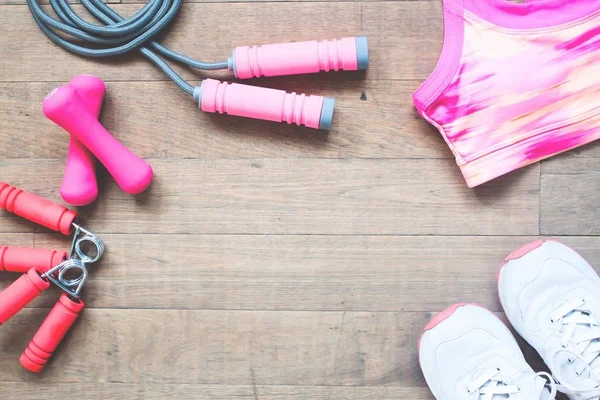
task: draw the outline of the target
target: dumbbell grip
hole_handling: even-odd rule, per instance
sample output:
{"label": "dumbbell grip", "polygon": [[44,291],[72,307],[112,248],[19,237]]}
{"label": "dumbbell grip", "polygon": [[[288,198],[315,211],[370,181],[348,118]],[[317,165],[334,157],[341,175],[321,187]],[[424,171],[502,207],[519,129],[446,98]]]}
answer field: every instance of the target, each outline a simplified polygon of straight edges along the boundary
{"label": "dumbbell grip", "polygon": [[2,182],[0,182],[0,208],[53,230],[69,236],[73,228],[72,224],[77,216],[76,212],[65,207],[31,193],[22,190]]}
{"label": "dumbbell grip", "polygon": [[85,306],[82,300],[72,300],[67,294],[63,293],[42,324],[20,358],[21,365],[26,369],[32,372],[40,372],[70,329]]}
{"label": "dumbbell grip", "polygon": [[[96,177],[96,159],[86,147],[75,137],[71,136],[67,161],[62,184],[60,190],[62,198],[68,203],[77,206],[83,206],[92,203],[96,198],[98,194],[98,189]],[[97,119],[102,107],[105,91],[105,85],[99,78],[89,75],[79,75],[70,80],[68,85],[77,91],[85,105]]]}
{"label": "dumbbell grip", "polygon": [[0,293],[0,325],[6,322],[38,296],[51,285],[49,282],[43,279],[35,269],[31,269],[27,273],[23,275]]}
{"label": "dumbbell grip", "polygon": [[35,248],[7,247],[0,246],[0,271],[22,273],[26,273],[34,267],[39,271],[44,272],[56,266],[64,261],[68,258],[68,253],[63,251]]}
{"label": "dumbbell grip", "polygon": [[44,115],[60,126],[81,142],[100,160],[122,189],[128,194],[138,194],[145,190],[150,184],[152,180],[152,168],[144,161],[119,142],[99,123],[93,113],[88,110],[81,98],[74,89],[68,86],[63,86],[56,89],[48,95],[43,104]]}

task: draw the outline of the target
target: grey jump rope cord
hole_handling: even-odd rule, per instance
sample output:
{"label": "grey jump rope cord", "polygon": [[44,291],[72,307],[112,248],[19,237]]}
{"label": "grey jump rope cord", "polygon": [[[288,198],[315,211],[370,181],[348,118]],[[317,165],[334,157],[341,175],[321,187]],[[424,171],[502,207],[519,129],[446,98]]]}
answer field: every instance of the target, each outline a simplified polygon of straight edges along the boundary
{"label": "grey jump rope cord", "polygon": [[[66,0],[50,0],[50,5],[61,20],[56,20],[47,14],[35,0],[26,0],[35,21],[48,38],[58,45],[75,54],[90,57],[109,57],[124,54],[139,49],[141,53],[158,67],[186,93],[193,95],[194,87],[178,75],[161,56],[197,69],[208,70],[229,69],[228,61],[212,63],[201,62],[169,49],[151,39],[169,24],[181,6],[181,0],[151,0],[130,18],[126,20],[100,0],[80,0],[86,9],[100,22],[106,26],[100,26],[88,23],[76,14]],[[62,32],[79,40],[78,42],[72,41],[57,34],[54,30]]]}

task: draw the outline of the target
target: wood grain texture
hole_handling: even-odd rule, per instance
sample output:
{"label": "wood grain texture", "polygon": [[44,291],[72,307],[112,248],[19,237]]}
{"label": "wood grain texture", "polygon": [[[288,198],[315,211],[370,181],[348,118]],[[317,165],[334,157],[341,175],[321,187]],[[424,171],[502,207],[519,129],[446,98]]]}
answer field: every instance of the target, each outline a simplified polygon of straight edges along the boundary
{"label": "wood grain texture", "polygon": [[[252,82],[293,92],[335,96],[336,102],[334,129],[330,132],[315,130],[297,126],[205,113],[199,110],[193,99],[166,82],[108,82],[101,123],[126,145],[143,157],[164,158],[313,158],[454,158],[440,134],[420,117],[408,100],[417,86],[417,82],[377,81],[366,81],[355,75],[354,79],[322,80],[280,80]],[[68,133],[45,118],[41,111],[42,101],[49,92],[61,83],[0,83],[0,141],[5,144],[0,150],[0,158],[55,158],[64,160],[67,151]]]}
{"label": "wood grain texture", "polygon": [[[175,50],[196,58],[211,61],[224,61],[236,46],[269,43],[322,39],[366,35],[369,39],[371,67],[366,75],[371,79],[424,79],[434,68],[441,48],[442,28],[441,5],[436,1],[366,2],[338,2],[228,3],[184,4],[177,18],[161,42]],[[165,76],[139,55],[131,55],[118,60],[91,60],[75,56],[51,44],[32,19],[27,6],[8,6],[0,15],[0,37],[5,38],[0,43],[0,81],[68,81],[72,76],[83,73],[95,74],[108,81],[166,80]],[[117,5],[112,8],[124,15],[132,15],[141,5]],[[197,80],[206,74],[179,68],[185,78]],[[229,29],[228,25],[218,21],[235,21],[236,29]],[[232,78],[229,73],[222,72],[212,76]],[[82,12],[81,6],[73,6],[76,12]]]}
{"label": "wood grain texture", "polygon": [[7,400],[20,400],[28,398],[34,398],[39,392],[48,394],[49,398],[60,398],[67,397],[73,393],[78,393],[77,397],[82,400],[91,400],[120,399],[131,398],[149,400],[161,400],[167,398],[175,398],[179,400],[226,400],[230,399],[247,400],[287,400],[291,399],[302,400],[396,400],[400,399],[423,400],[434,400],[428,389],[420,387],[377,387],[311,386],[291,386],[235,385],[156,384],[86,383],[71,383],[67,385],[56,385],[43,383],[26,386],[21,383],[3,382],[0,388],[0,396]]}
{"label": "wood grain texture", "polygon": [[[148,382],[166,384],[334,386],[424,387],[425,383],[418,366],[416,344],[422,328],[432,316],[428,313],[298,312],[275,312],[152,310],[115,310],[87,309],[43,374],[36,377],[24,372],[18,364],[18,357],[33,333],[33,327],[40,323],[48,310],[28,308],[4,325],[0,333],[0,371],[4,380],[46,382],[120,382],[127,383]],[[531,349],[526,349],[528,356],[533,357]]]}
{"label": "wood grain texture", "polygon": [[[344,235],[348,234],[517,235],[538,234],[539,181],[539,166],[533,166],[497,180],[477,190],[467,189],[454,162],[450,160],[394,160],[257,159],[253,160],[150,160],[155,172],[155,181],[149,190],[136,198],[126,195],[112,182],[102,186],[98,201],[80,212],[90,229],[98,233],[106,233],[325,234]],[[34,161],[14,159],[0,161],[0,166],[7,180],[40,196],[58,200],[56,190],[62,175],[63,161],[38,159]],[[27,169],[35,169],[36,174],[22,174]],[[6,216],[2,212],[0,222]]]}
{"label": "wood grain texture", "polygon": [[[444,309],[449,305],[469,299],[493,311],[502,311],[497,295],[496,275],[503,259],[516,248],[536,239],[532,237],[407,237],[341,236],[183,235],[102,235],[109,251],[101,262],[93,267],[83,295],[89,308],[185,309],[206,310],[343,311],[394,311],[425,312]],[[574,248],[600,270],[600,238],[592,237],[567,238],[560,239]],[[69,244],[60,235],[36,234],[36,247],[63,249]],[[47,293],[33,307],[52,307],[56,293]],[[1,284],[6,285],[15,278],[7,274]]]}
{"label": "wood grain texture", "polygon": [[[33,233],[29,234],[20,234],[0,233],[0,246],[7,246],[28,247],[30,248],[35,246]],[[37,247],[43,247],[42,245]]]}
{"label": "wood grain texture", "polygon": [[4,380],[51,382],[137,382],[244,385],[371,386],[424,386],[416,361],[416,337],[429,316],[424,313],[278,312],[147,310],[86,310],[78,323],[43,375],[33,377],[23,371],[18,363],[19,356],[48,310],[26,309],[3,326],[0,332],[0,372]]}
{"label": "wood grain texture", "polygon": [[[33,234],[34,230],[34,224],[28,221],[14,215],[6,212],[3,209],[0,213],[0,233],[29,233]],[[0,160],[0,166],[2,163]]]}
{"label": "wood grain texture", "polygon": [[597,195],[600,189],[600,158],[579,158],[566,154],[543,163],[543,172],[541,182],[541,230],[544,234],[555,235],[600,235],[600,215],[597,211]]}

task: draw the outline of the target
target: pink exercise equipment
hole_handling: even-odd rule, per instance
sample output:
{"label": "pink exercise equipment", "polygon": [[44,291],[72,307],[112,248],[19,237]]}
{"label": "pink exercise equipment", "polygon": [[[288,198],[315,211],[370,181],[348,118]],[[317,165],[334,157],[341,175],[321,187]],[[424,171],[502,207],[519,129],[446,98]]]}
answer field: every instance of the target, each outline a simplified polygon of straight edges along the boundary
{"label": "pink exercise equipment", "polygon": [[[75,137],[71,136],[67,161],[62,184],[60,190],[61,197],[68,203],[77,206],[82,206],[90,204],[97,198],[98,193],[98,189],[96,177],[96,159],[86,147]],[[97,77],[90,75],[80,75],[73,78],[67,85],[71,87],[79,94],[85,105],[97,119],[100,114],[106,89],[104,83]]]}
{"label": "pink exercise equipment", "polygon": [[232,56],[228,61],[229,66],[234,72],[236,78],[244,79],[263,76],[268,77],[301,74],[344,70],[348,71],[365,70],[369,67],[368,47],[366,37],[349,37],[338,40],[310,41],[273,44],[258,46],[242,46],[235,49]]}
{"label": "pink exercise equipment", "polygon": [[[293,123],[311,128],[329,129],[333,117],[334,99],[320,96],[308,96],[304,94],[288,93],[282,90],[264,88],[234,83],[230,84],[207,78],[195,92],[194,96],[203,111],[214,113],[226,113],[232,115],[281,122]],[[261,99],[255,102],[254,99]]]}
{"label": "pink exercise equipment", "polygon": [[[45,99],[43,105],[43,111],[46,117],[67,131],[72,138],[67,166],[67,171],[61,192],[67,193],[66,202],[74,201],[81,205],[94,200],[97,194],[97,186],[95,182],[95,167],[88,150],[103,164],[121,188],[128,194],[138,194],[146,190],[151,183],[153,175],[151,166],[114,138],[98,121],[99,110],[104,92],[103,88],[104,84],[97,78],[89,76],[72,80],[70,84],[55,89]],[[72,186],[84,182],[78,188]]]}
{"label": "pink exercise equipment", "polygon": [[84,307],[84,303],[79,296],[88,276],[87,266],[100,260],[104,253],[104,243],[98,236],[75,223],[78,213],[61,205],[6,183],[0,181],[0,209],[14,214],[66,235],[74,234],[70,251],[0,246],[0,272],[22,273],[17,280],[0,292],[0,326],[6,322],[46,290],[53,284],[63,291],[61,296],[33,338],[20,358],[21,366],[32,372],[40,372],[77,319]]}

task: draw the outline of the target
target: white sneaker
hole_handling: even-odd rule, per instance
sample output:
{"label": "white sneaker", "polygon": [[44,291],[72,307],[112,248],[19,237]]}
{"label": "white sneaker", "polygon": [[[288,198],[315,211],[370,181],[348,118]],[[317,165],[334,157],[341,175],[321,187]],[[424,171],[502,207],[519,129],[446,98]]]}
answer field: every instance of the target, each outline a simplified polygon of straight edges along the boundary
{"label": "white sneaker", "polygon": [[[547,373],[535,374],[526,362],[516,341],[506,326],[495,316],[485,309],[473,304],[457,304],[440,313],[427,325],[419,343],[419,357],[422,370],[430,389],[437,400],[555,400],[556,391],[555,384]],[[543,377],[549,378],[552,388],[546,388],[546,381]]]}
{"label": "white sneaker", "polygon": [[567,394],[571,400],[595,400],[600,398],[600,279],[594,270],[585,260],[569,247],[552,240],[541,240],[527,245],[508,256],[499,273],[498,280],[500,299],[509,320],[522,337],[536,349],[552,372],[555,379],[560,383],[558,390]]}

